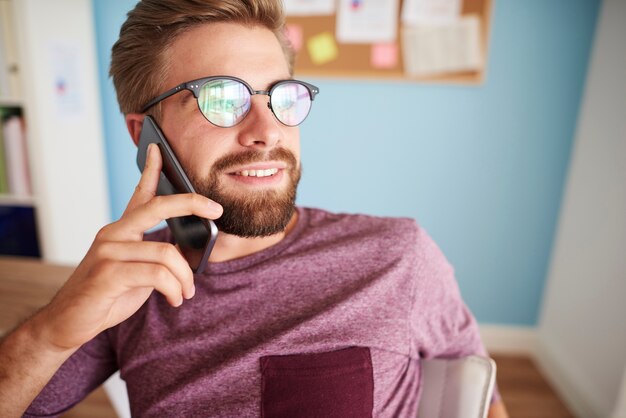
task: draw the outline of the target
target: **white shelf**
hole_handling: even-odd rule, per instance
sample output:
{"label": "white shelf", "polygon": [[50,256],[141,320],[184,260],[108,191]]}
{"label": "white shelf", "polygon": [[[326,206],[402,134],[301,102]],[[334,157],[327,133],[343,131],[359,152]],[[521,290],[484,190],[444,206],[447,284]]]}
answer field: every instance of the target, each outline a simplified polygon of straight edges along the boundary
{"label": "white shelf", "polygon": [[6,97],[0,96],[0,107],[23,107],[24,103],[23,99],[19,98]]}
{"label": "white shelf", "polygon": [[0,206],[13,206],[34,207],[36,204],[36,200],[34,196],[20,196],[8,194],[0,194]]}
{"label": "white shelf", "polygon": [[[21,94],[15,94],[2,103],[18,104],[24,111],[28,127],[27,142],[29,157],[30,176],[35,197],[30,199],[0,198],[0,205],[19,204],[36,208],[35,215],[36,227],[43,259],[49,262],[64,264],[78,264],[88,250],[100,228],[110,222],[100,104],[95,33],[93,29],[93,17],[92,0],[11,0],[14,14],[14,24],[19,62]],[[50,91],[50,79],[59,75],[68,80],[68,89],[74,89],[73,98],[82,106],[75,112],[59,112],[59,98]],[[80,84],[74,76],[76,72],[80,73]]]}

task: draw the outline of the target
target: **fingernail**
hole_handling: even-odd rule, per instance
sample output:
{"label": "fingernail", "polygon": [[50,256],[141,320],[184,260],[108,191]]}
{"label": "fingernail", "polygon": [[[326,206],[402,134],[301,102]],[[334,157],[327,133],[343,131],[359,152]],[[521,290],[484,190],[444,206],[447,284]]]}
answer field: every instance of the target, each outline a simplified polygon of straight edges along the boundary
{"label": "fingernail", "polygon": [[153,149],[155,145],[154,143],[150,143],[148,146],[147,153],[147,159],[149,160],[151,157],[152,152],[153,154]]}
{"label": "fingernail", "polygon": [[220,212],[220,214],[223,210],[222,206],[218,203],[211,200],[209,200],[209,205],[208,203],[209,209],[210,209],[215,212]]}
{"label": "fingernail", "polygon": [[188,295],[187,299],[191,299],[194,295],[195,297],[196,290],[195,285],[192,285],[191,289]]}

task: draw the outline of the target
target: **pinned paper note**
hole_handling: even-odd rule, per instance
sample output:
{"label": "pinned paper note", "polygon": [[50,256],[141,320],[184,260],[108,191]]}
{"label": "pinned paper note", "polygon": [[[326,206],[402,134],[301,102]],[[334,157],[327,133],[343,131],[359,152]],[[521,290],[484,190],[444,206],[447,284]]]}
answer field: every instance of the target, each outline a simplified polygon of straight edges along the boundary
{"label": "pinned paper note", "polygon": [[84,115],[85,103],[89,101],[86,96],[86,91],[83,87],[82,82],[82,74],[86,73],[82,63],[84,62],[83,53],[79,44],[73,41],[51,41],[47,47],[48,55],[48,73],[50,76],[50,87],[54,94],[53,96],[58,118],[79,119]]}
{"label": "pinned paper note", "polygon": [[300,25],[292,24],[287,24],[285,27],[285,34],[295,51],[301,50],[303,43],[303,30]]}
{"label": "pinned paper note", "polygon": [[338,49],[333,35],[329,32],[324,32],[310,38],[307,43],[308,51],[312,61],[316,65],[322,65],[336,59],[338,55]]}
{"label": "pinned paper note", "polygon": [[371,52],[371,56],[370,63],[373,68],[383,69],[396,68],[398,61],[398,47],[396,43],[381,43],[372,45]]}
{"label": "pinned paper note", "polygon": [[284,0],[284,7],[287,16],[301,16],[324,15],[330,15],[335,13],[335,0]]}
{"label": "pinned paper note", "polygon": [[480,18],[476,15],[469,15],[461,17],[460,21],[445,25],[420,25],[412,27],[403,27],[403,55],[406,72],[415,76],[427,76],[454,72],[478,70],[482,67],[483,63],[480,28]]}
{"label": "pinned paper note", "polygon": [[398,15],[399,0],[339,0],[339,7],[338,11],[336,32],[338,41],[342,43],[363,43],[392,42],[396,40]]}
{"label": "pinned paper note", "polygon": [[363,0],[351,0],[351,8],[354,10],[358,10],[362,5],[363,4]]}
{"label": "pinned paper note", "polygon": [[412,25],[423,24],[430,25],[449,24],[459,19],[461,14],[462,0],[404,0],[402,8],[402,22],[406,25]]}

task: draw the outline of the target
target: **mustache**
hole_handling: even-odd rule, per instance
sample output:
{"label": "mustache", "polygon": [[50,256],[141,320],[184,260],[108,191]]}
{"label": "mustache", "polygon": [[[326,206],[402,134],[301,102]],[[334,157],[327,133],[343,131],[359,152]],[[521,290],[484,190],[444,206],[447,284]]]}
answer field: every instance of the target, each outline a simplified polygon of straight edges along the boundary
{"label": "mustache", "polygon": [[284,161],[291,169],[297,165],[297,161],[295,155],[290,151],[284,148],[280,147],[279,148],[275,148],[268,152],[250,149],[239,153],[226,155],[218,159],[213,166],[213,172],[220,172],[227,171],[232,168],[250,163],[269,161]]}

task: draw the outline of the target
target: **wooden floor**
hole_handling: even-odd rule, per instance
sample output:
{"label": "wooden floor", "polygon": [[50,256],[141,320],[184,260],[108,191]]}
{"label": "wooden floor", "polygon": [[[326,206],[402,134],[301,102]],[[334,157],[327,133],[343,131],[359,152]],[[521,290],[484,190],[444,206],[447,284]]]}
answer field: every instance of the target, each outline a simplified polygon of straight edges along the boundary
{"label": "wooden floor", "polygon": [[[491,355],[497,364],[497,380],[500,391],[511,418],[574,418],[541,375],[532,360],[526,357],[497,355]],[[85,401],[63,416],[65,418],[115,418],[116,415],[101,387],[91,395]]]}
{"label": "wooden floor", "polygon": [[103,388],[100,387],[86,398],[79,404],[65,414],[60,417],[62,418],[118,418]]}
{"label": "wooden floor", "polygon": [[501,394],[511,418],[575,418],[570,412],[538,370],[534,362],[527,357],[496,355],[491,355],[497,365],[497,382]]}

